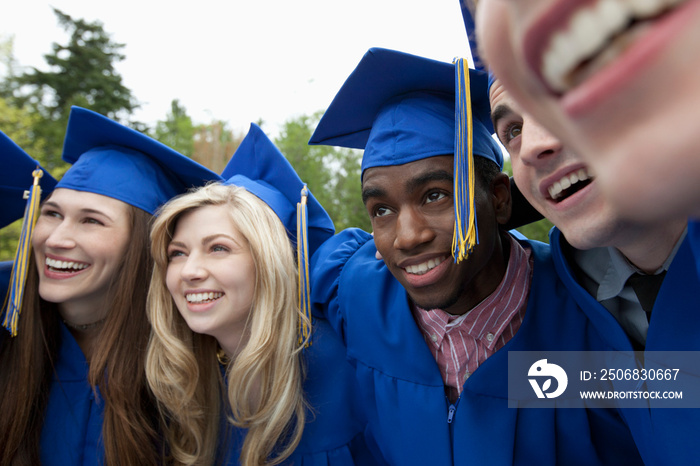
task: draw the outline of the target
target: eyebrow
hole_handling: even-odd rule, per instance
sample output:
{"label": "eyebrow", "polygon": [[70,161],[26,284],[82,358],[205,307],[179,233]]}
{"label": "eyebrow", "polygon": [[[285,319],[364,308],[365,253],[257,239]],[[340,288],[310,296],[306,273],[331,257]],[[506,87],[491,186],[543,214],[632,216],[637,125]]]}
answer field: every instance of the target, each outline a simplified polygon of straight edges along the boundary
{"label": "eyebrow", "polygon": [[372,198],[382,197],[386,195],[386,191],[380,187],[374,187],[370,188],[363,188],[362,193],[362,200],[365,205],[369,199]]}
{"label": "eyebrow", "polygon": [[[408,192],[412,192],[426,184],[435,181],[446,181],[452,183],[454,180],[453,175],[444,170],[437,170],[423,173],[409,180],[406,187]],[[370,198],[387,196],[386,191],[383,187],[372,187],[363,189],[362,194],[362,199],[365,205]]]}
{"label": "eyebrow", "polygon": [[452,174],[444,170],[437,170],[421,174],[409,180],[407,184],[407,188],[409,192],[412,192],[426,184],[435,181],[446,181],[452,183],[454,179]]}
{"label": "eyebrow", "polygon": [[[82,208],[78,211],[83,214],[88,214],[99,215],[104,217],[108,219],[109,221],[114,222],[111,216],[103,211],[91,208]],[[52,207],[59,210],[62,210],[61,206],[57,203],[48,199],[44,204],[46,206]]]}
{"label": "eyebrow", "polygon": [[[217,239],[221,237],[227,238],[231,241],[238,247],[243,247],[234,238],[229,235],[222,233],[215,234],[209,235],[202,239],[201,244],[205,245],[209,244],[213,242]],[[171,241],[168,245],[168,247],[174,246],[172,247],[186,248],[185,242],[177,241]]]}
{"label": "eyebrow", "polygon": [[501,103],[494,108],[491,113],[492,123],[495,129],[499,120],[514,114],[515,113],[511,107],[507,104]]}
{"label": "eyebrow", "polygon": [[216,240],[221,237],[227,238],[228,239],[233,242],[238,246],[240,247],[239,242],[235,240],[232,236],[222,233],[218,233],[210,235],[209,235],[203,238],[202,240],[202,244],[208,244],[215,241]]}

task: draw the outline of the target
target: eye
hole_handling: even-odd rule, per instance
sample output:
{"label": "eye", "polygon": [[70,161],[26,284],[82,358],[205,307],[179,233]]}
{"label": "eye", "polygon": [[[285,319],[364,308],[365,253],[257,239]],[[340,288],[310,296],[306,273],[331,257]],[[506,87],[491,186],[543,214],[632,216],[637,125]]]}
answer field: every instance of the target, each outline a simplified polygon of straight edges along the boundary
{"label": "eye", "polygon": [[444,192],[440,191],[432,191],[427,194],[426,199],[426,203],[430,203],[439,201],[447,197],[447,196]]}
{"label": "eye", "polygon": [[376,206],[372,211],[372,217],[384,217],[392,213],[391,209],[387,207],[383,206]]}
{"label": "eye", "polygon": [[83,220],[83,223],[88,224],[90,224],[104,226],[104,223],[96,219],[91,217],[88,217]]}
{"label": "eye", "polygon": [[511,140],[521,135],[522,131],[522,125],[518,123],[519,124],[514,124],[510,125],[507,129],[507,133],[506,133],[508,140]]}
{"label": "eye", "polygon": [[514,122],[504,126],[499,133],[499,138],[503,144],[506,148],[510,142],[518,137],[522,134],[522,122]]}
{"label": "eye", "polygon": [[215,244],[210,248],[211,252],[230,252],[230,249],[227,247],[223,245],[219,244]]}
{"label": "eye", "polygon": [[172,250],[168,250],[167,254],[168,260],[169,261],[173,260],[175,258],[185,256],[185,254],[182,250],[176,249],[170,249]]}
{"label": "eye", "polygon": [[50,208],[44,208],[46,209],[42,209],[41,214],[42,216],[47,217],[62,218],[61,214],[55,210]]}

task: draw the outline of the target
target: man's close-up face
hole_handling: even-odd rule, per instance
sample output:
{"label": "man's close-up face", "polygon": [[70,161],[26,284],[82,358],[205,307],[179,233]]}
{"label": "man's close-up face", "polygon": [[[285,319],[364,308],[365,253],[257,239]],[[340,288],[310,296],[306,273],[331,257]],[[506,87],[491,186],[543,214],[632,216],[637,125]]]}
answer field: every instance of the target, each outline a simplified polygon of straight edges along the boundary
{"label": "man's close-up face", "polygon": [[452,242],[454,225],[453,190],[453,156],[437,156],[397,166],[368,168],[363,175],[363,199],[371,220],[376,247],[392,274],[404,287],[413,301],[424,309],[440,309],[456,314],[464,313],[488,295],[498,284],[503,273],[503,263],[495,258],[500,243],[496,209],[495,197],[477,182],[475,200],[479,233],[479,243],[469,257],[457,266],[452,256]]}
{"label": "man's close-up face", "polygon": [[510,155],[515,181],[523,195],[536,209],[558,227],[573,246],[580,249],[609,245],[615,240],[614,235],[624,226],[622,221],[602,196],[598,183],[585,162],[576,154],[567,148],[520,107],[497,80],[490,89],[490,99],[495,131],[499,139]]}
{"label": "man's close-up face", "polygon": [[693,118],[700,104],[700,50],[700,0],[687,0],[670,7],[658,1],[584,0],[480,0],[477,9],[477,29],[483,56],[492,70],[517,102],[568,146],[581,155],[597,174],[603,192],[622,212],[641,218],[673,215],[685,207],[683,200],[698,189],[696,180],[700,170],[700,158],[695,156],[700,138]]}

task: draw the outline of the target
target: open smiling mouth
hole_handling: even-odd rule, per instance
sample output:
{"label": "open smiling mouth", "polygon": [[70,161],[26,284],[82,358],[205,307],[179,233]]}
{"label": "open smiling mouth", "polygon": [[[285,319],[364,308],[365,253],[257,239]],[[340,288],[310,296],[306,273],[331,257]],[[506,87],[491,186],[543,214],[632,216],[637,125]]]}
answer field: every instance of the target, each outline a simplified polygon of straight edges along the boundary
{"label": "open smiling mouth", "polygon": [[85,263],[70,261],[63,261],[47,258],[45,260],[45,264],[51,272],[66,273],[70,273],[79,271],[85,269],[90,265]]}
{"label": "open smiling mouth", "polygon": [[194,293],[186,294],[186,299],[188,303],[202,304],[214,301],[222,297],[224,293],[218,292],[210,292],[206,293]]}
{"label": "open smiling mouth", "polygon": [[559,181],[554,182],[548,189],[549,197],[553,202],[558,203],[569,197],[589,185],[594,179],[585,167],[580,169],[562,177]]}
{"label": "open smiling mouth", "polygon": [[542,57],[540,73],[546,84],[556,93],[565,93],[614,60],[621,54],[642,34],[651,21],[659,18],[687,0],[599,0],[580,9],[573,14],[568,22],[568,27],[558,31],[551,36]]}

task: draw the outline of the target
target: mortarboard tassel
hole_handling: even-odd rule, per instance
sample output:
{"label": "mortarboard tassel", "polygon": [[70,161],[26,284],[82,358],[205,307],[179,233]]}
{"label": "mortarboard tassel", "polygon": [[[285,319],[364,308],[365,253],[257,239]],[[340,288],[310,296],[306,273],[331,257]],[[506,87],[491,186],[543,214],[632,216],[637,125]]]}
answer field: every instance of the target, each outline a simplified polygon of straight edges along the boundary
{"label": "mortarboard tassel", "polygon": [[301,192],[301,202],[297,204],[297,250],[298,272],[299,296],[299,305],[300,311],[307,319],[299,319],[299,325],[298,329],[299,337],[299,344],[304,343],[304,347],[307,348],[311,345],[309,324],[311,320],[310,289],[309,282],[309,263],[308,252],[307,221],[308,214],[307,205],[308,190],[305,184]]}
{"label": "mortarboard tassel", "polygon": [[460,262],[468,256],[478,242],[478,235],[474,202],[474,176],[472,114],[469,78],[469,70],[467,60],[458,57],[455,61],[455,84],[456,88],[455,99],[455,143],[454,166],[454,195],[455,227],[453,239],[453,256],[456,263]]}
{"label": "mortarboard tassel", "polygon": [[41,195],[41,188],[38,181],[43,175],[43,171],[38,168],[32,174],[34,181],[30,191],[24,193],[28,198],[21,233],[12,269],[9,289],[3,307],[4,313],[3,326],[11,333],[12,337],[16,337],[19,316],[21,308],[31,252],[31,240],[34,226],[38,217]]}

